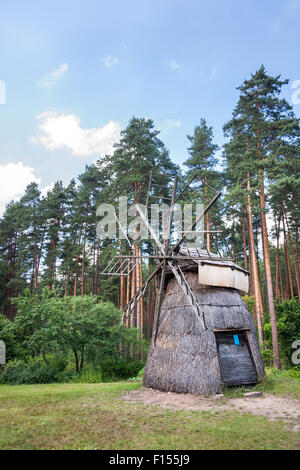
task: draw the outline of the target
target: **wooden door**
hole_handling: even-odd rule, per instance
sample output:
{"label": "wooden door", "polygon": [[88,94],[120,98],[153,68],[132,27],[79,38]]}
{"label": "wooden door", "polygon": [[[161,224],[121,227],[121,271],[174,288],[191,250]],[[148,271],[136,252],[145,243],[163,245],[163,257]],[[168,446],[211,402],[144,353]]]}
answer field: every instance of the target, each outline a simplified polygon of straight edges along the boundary
{"label": "wooden door", "polygon": [[253,384],[257,383],[257,376],[252,358],[251,356],[247,339],[245,332],[240,330],[234,331],[221,331],[215,333],[220,367],[222,379],[225,385],[230,386],[249,384]]}

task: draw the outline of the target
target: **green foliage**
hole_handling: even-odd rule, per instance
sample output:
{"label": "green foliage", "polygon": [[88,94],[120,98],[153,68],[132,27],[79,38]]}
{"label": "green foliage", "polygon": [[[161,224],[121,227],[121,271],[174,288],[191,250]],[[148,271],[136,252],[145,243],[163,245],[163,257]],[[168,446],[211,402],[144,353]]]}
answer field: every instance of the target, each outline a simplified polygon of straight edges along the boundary
{"label": "green foliage", "polygon": [[8,384],[39,384],[57,382],[58,380],[58,371],[55,367],[47,365],[37,361],[34,361],[27,363],[21,360],[15,360],[9,362],[6,367],[4,373],[3,371],[0,377],[0,382]]}
{"label": "green foliage", "polygon": [[260,351],[263,362],[266,367],[273,367],[274,363],[274,357],[275,359],[274,353],[272,349],[267,348]]}
{"label": "green foliage", "polygon": [[95,367],[94,365],[88,364],[85,368],[79,375],[80,376],[74,376],[72,382],[87,383],[101,383],[102,381],[102,372],[100,368],[101,367]]}
{"label": "green foliage", "polygon": [[109,358],[119,355],[119,343],[138,343],[137,330],[129,330],[125,328],[120,329],[120,311],[110,302],[97,302],[97,296],[61,297],[45,288],[41,293],[30,294],[27,289],[23,295],[14,300],[18,308],[18,314],[10,326],[10,331],[18,338],[22,335],[21,341],[31,356],[42,353],[47,364],[47,354],[57,351],[73,352],[76,372],[81,372],[85,361],[87,350],[90,355],[97,354],[99,358]]}
{"label": "green foliage", "polygon": [[[54,291],[50,291],[46,288],[39,292],[31,293],[27,290],[13,301],[18,308],[18,314],[13,322],[6,319],[1,319],[1,325],[0,336],[11,342],[11,347],[20,361],[11,361],[1,379],[6,383],[44,383],[60,381],[78,380],[82,382],[95,383],[101,382],[102,374],[113,379],[128,378],[139,371],[143,363],[125,358],[120,358],[120,344],[129,351],[140,351],[145,342],[141,340],[139,331],[135,329],[120,328],[120,312],[111,302],[98,301],[97,296],[61,297]],[[74,357],[73,368],[69,363],[69,358]],[[73,379],[76,372],[77,378]]]}
{"label": "green foliage", "polygon": [[0,340],[4,341],[6,346],[6,360],[7,362],[15,357],[18,347],[18,346],[15,340],[14,341],[14,336],[10,328],[11,322],[10,320],[9,320],[1,314],[0,315]]}
{"label": "green foliage", "polygon": [[112,379],[114,380],[127,379],[132,377],[136,377],[139,372],[144,365],[144,363],[138,360],[127,360],[123,358],[117,359],[108,359],[101,363],[101,369],[103,374],[103,378],[107,381]]}
{"label": "green foliage", "polygon": [[287,377],[288,378],[300,379],[300,367],[298,366],[296,366],[289,369],[281,370],[276,369],[278,368],[273,368],[271,371],[271,375],[275,377],[279,377],[283,378]]}
{"label": "green foliage", "polygon": [[[299,340],[300,324],[300,305],[295,297],[294,299],[286,300],[276,305],[276,314],[277,320],[278,336],[281,354],[285,359],[287,365],[292,366],[293,364],[291,359],[293,353],[292,344],[295,340]],[[268,318],[264,326],[264,331],[265,337],[268,343],[271,344],[271,326]]]}
{"label": "green foliage", "polygon": [[247,306],[248,310],[252,316],[254,312],[255,302],[255,297],[253,296],[244,295],[243,297],[242,295],[242,299]]}

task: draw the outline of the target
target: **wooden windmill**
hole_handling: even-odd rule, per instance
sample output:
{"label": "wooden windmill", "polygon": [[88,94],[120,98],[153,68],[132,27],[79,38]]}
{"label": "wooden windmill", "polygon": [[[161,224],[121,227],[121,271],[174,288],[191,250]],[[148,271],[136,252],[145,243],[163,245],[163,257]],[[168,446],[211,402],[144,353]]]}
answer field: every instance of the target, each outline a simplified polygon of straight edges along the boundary
{"label": "wooden windmill", "polygon": [[[145,369],[144,385],[162,390],[181,392],[204,393],[218,393],[223,385],[237,385],[255,383],[264,377],[264,370],[259,351],[254,324],[250,315],[240,296],[240,291],[248,292],[249,273],[235,264],[231,259],[212,253],[206,249],[184,247],[185,240],[192,234],[196,236],[199,223],[219,198],[221,194],[204,182],[199,182],[207,188],[204,207],[187,229],[182,231],[178,241],[171,243],[175,204],[184,199],[188,192],[194,191],[202,201],[203,197],[195,187],[195,182],[200,180],[195,174],[183,188],[179,188],[177,175],[175,177],[171,193],[169,215],[163,237],[152,226],[147,216],[147,210],[152,196],[163,201],[166,197],[154,195],[151,190],[153,181],[151,173],[146,194],[146,210],[137,203],[136,210],[150,234],[157,248],[156,255],[146,257],[156,259],[156,266],[143,285],[131,299],[124,309],[122,319],[124,325],[143,297],[152,279],[157,275],[160,280],[156,298],[152,339]],[[127,275],[140,260],[130,255],[116,256],[101,274],[109,275]],[[120,231],[127,232],[120,223]],[[209,235],[214,236],[215,232],[211,231]]]}

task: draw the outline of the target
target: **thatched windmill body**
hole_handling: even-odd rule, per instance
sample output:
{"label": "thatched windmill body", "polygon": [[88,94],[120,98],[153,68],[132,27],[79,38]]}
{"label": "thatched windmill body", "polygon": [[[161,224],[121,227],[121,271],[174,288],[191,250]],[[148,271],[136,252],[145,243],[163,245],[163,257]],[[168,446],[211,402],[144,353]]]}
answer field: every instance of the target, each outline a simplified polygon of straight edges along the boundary
{"label": "thatched windmill body", "polygon": [[[144,375],[144,386],[156,389],[181,393],[215,394],[220,392],[223,385],[231,386],[257,383],[264,378],[265,373],[259,350],[254,323],[241,297],[240,292],[248,292],[249,273],[229,259],[202,249],[189,249],[182,246],[188,236],[221,195],[215,191],[212,197],[206,204],[202,212],[174,245],[169,244],[175,204],[191,186],[194,176],[178,195],[177,188],[177,177],[175,177],[171,200],[170,214],[163,243],[151,225],[144,210],[137,204],[136,209],[150,233],[157,247],[157,266],[123,311],[123,324],[145,293],[149,283],[154,276],[158,276],[159,284],[156,300],[152,338]],[[150,196],[151,175],[146,199]],[[132,256],[124,257],[132,263]],[[119,271],[121,275],[128,270],[124,269]],[[107,270],[103,274],[115,274]]]}

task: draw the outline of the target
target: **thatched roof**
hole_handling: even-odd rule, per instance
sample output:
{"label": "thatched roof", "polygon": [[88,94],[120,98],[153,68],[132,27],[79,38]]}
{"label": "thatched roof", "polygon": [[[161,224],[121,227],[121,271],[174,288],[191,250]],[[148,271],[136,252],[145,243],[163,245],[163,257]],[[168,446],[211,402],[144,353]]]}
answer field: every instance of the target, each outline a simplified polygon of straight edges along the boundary
{"label": "thatched roof", "polygon": [[175,278],[169,277],[165,296],[160,313],[157,332],[156,342],[152,341],[145,370],[144,381],[145,386],[162,390],[183,393],[211,394],[220,392],[222,385],[215,335],[215,330],[244,330],[248,332],[248,339],[256,369],[258,380],[264,378],[264,370],[260,355],[253,321],[239,293],[236,289],[199,285],[197,273],[191,272],[186,272],[186,276],[196,298],[204,313],[208,329],[205,331],[187,300],[184,293],[179,288]]}

